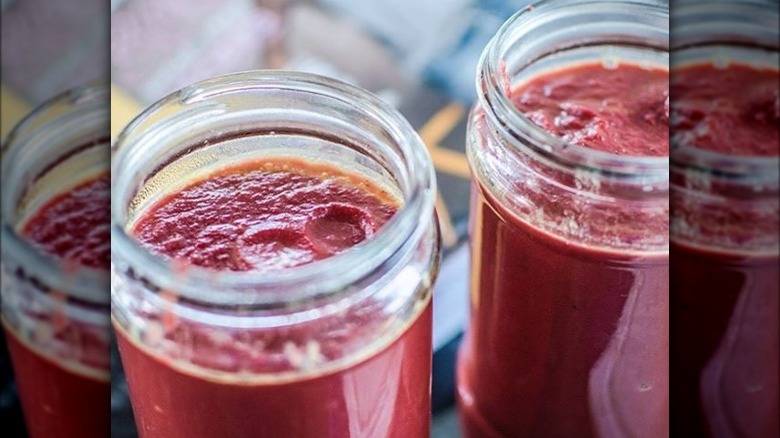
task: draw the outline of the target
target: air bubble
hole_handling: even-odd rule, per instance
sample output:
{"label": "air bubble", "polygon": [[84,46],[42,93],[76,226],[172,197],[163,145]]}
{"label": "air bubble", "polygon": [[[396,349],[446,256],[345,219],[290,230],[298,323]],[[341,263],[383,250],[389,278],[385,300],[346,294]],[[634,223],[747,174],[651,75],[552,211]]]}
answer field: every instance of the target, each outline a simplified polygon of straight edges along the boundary
{"label": "air bubble", "polygon": [[713,66],[717,69],[726,69],[728,68],[730,64],[730,60],[728,58],[722,57],[718,57],[712,60],[714,61],[712,62]]}
{"label": "air bubble", "polygon": [[248,229],[239,238],[237,244],[238,253],[243,260],[258,270],[278,269],[300,265],[311,261],[311,255],[306,237],[298,230],[282,222],[268,222]]}
{"label": "air bubble", "polygon": [[373,234],[370,216],[362,210],[353,206],[335,203],[315,212],[313,216],[305,225],[305,235],[319,253],[329,255],[338,253],[360,243]]}
{"label": "air bubble", "polygon": [[611,58],[606,58],[602,60],[602,65],[605,69],[614,70],[618,68],[620,64],[620,63],[619,59],[610,57]]}

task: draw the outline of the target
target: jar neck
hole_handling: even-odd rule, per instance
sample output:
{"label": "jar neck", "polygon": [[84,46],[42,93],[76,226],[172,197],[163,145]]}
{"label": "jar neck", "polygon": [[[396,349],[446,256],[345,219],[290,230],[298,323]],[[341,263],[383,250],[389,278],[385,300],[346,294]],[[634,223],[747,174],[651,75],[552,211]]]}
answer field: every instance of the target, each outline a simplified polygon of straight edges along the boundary
{"label": "jar neck", "polygon": [[[112,216],[112,249],[113,269],[150,283],[150,290],[164,290],[205,311],[216,310],[230,314],[237,312],[316,307],[350,290],[366,289],[406,262],[423,240],[430,237],[435,187],[432,165],[421,140],[399,113],[374,96],[356,87],[314,75],[275,71],[257,71],[224,76],[194,84],[167,97],[148,109],[120,134],[114,146]],[[195,266],[183,266],[143,248],[129,233],[133,223],[143,211],[166,194],[191,181],[194,175],[207,175],[209,171],[239,161],[285,156],[313,160],[360,173],[398,196],[403,205],[393,218],[372,238],[347,251],[314,263],[271,273],[215,271]]]}
{"label": "jar neck", "polygon": [[570,143],[547,132],[522,114],[511,100],[510,93],[514,88],[541,73],[585,62],[611,62],[616,60],[667,67],[668,61],[668,6],[665,2],[597,1],[570,1],[549,0],[542,1],[519,12],[504,24],[483,53],[477,69],[477,88],[481,107],[510,155],[519,155],[558,175],[562,173],[572,177],[584,174],[602,179],[601,187],[607,188],[610,180],[620,184],[628,197],[635,197],[645,193],[663,193],[668,187],[668,158],[624,156],[600,151]]}
{"label": "jar neck", "polygon": [[51,199],[89,179],[108,172],[109,152],[109,91],[106,82],[98,82],[68,91],[42,104],[20,122],[12,131],[3,144],[2,178],[3,182],[2,213],[2,259],[5,271],[14,273],[20,280],[28,282],[41,292],[56,291],[63,294],[69,301],[91,307],[107,307],[109,303],[109,276],[107,271],[74,264],[34,248],[20,233],[27,221],[43,205]]}

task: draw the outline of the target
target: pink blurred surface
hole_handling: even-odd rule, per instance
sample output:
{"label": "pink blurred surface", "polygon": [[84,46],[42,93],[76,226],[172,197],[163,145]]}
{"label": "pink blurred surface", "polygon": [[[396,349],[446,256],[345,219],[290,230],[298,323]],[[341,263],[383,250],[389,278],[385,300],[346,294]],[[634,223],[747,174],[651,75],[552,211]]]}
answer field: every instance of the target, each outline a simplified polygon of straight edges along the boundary
{"label": "pink blurred surface", "polygon": [[113,12],[111,31],[112,80],[144,102],[154,101],[175,90],[195,81],[230,72],[258,68],[261,64],[266,42],[280,31],[279,15],[255,5],[252,0],[210,0],[194,2],[183,0],[132,0],[124,3]]}
{"label": "pink blurred surface", "polygon": [[106,15],[109,11],[109,3],[104,0],[27,0],[13,2],[2,12],[2,83],[13,89],[34,104],[49,98],[67,89],[108,75],[109,53],[105,42],[109,33]]}

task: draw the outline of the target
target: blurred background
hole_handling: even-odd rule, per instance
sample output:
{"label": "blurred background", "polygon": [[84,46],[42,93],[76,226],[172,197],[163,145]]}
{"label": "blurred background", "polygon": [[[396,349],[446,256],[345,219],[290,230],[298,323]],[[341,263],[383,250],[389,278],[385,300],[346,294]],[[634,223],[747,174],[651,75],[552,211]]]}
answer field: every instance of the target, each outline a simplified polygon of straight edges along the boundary
{"label": "blurred background", "polygon": [[2,138],[6,135],[15,124],[35,106],[73,87],[101,78],[107,78],[109,73],[109,62],[108,39],[110,35],[108,17],[109,8],[104,0],[60,0],[53,2],[46,0],[2,0],[0,7],[2,11],[1,45],[2,51],[0,70],[2,77]]}

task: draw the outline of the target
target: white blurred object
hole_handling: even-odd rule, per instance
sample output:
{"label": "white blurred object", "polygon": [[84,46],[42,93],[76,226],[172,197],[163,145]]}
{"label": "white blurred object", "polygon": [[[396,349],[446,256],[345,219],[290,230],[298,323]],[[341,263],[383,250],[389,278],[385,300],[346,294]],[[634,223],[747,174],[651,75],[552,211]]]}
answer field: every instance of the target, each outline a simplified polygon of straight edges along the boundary
{"label": "white blurred object", "polygon": [[321,4],[354,22],[387,46],[395,55],[398,62],[409,76],[419,78],[449,94],[451,98],[467,102],[474,98],[474,78],[477,61],[486,44],[506,19],[529,4],[532,0],[375,0],[370,2],[359,0],[320,0]]}
{"label": "white blurred object", "polygon": [[117,5],[112,16],[111,60],[113,80],[144,103],[151,103],[176,90],[196,81],[228,73],[259,68],[268,42],[281,32],[281,19],[279,15],[257,6],[253,0],[206,0],[195,2],[184,0],[125,0]]}
{"label": "white blurred object", "polygon": [[320,3],[336,11],[341,15],[361,23],[374,34],[391,45],[397,51],[403,54],[402,63],[409,72],[416,74],[422,71],[430,59],[447,48],[457,44],[458,40],[474,19],[473,0],[399,0],[387,1],[321,0]]}

